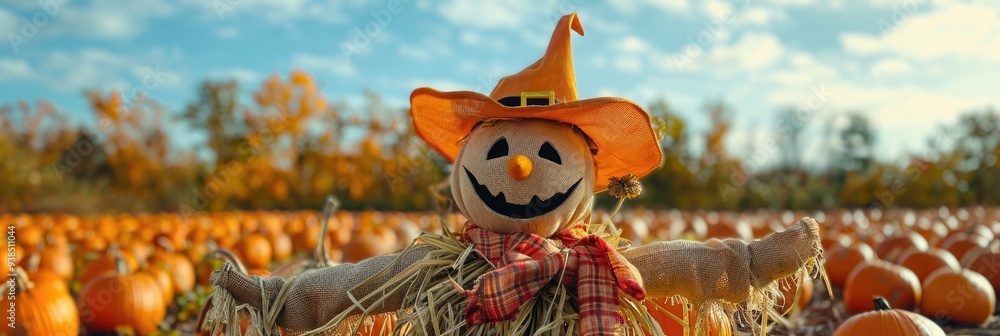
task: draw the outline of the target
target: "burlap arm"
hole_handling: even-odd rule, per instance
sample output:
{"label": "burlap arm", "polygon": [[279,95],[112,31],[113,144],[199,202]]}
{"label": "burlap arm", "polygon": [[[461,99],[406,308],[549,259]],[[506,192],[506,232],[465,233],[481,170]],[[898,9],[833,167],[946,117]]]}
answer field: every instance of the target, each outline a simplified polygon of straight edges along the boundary
{"label": "burlap arm", "polygon": [[804,267],[807,261],[822,254],[817,222],[810,218],[804,218],[784,231],[748,243],[734,239],[719,240],[713,239],[706,242],[676,241],[660,242],[627,250],[623,254],[640,272],[648,297],[666,297],[680,295],[695,303],[711,300],[723,300],[733,303],[745,302],[750,298],[751,290],[768,286],[776,279],[796,273]]}
{"label": "burlap arm", "polygon": [[[422,259],[432,249],[428,246],[415,245],[401,253],[370,258],[355,264],[344,264],[303,273],[287,289],[288,295],[276,320],[277,324],[283,328],[295,330],[311,330],[322,326],[346,309],[356,309],[347,295],[349,289],[357,300],[367,295],[409,266]],[[211,277],[213,286],[223,289],[229,293],[237,305],[245,303],[260,311],[262,303],[262,292],[258,276],[247,276],[234,270],[224,271],[214,271]],[[263,278],[264,290],[270,303],[273,303],[287,280],[278,277]],[[400,291],[386,297],[382,304],[374,308],[373,313],[377,313],[399,310],[404,292]]]}

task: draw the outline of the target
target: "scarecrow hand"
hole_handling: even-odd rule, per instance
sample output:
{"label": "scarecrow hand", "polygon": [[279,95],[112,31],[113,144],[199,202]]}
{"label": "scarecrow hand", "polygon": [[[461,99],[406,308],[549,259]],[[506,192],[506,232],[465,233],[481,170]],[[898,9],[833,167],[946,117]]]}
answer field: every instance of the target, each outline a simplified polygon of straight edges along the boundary
{"label": "scarecrow hand", "polygon": [[[276,321],[278,325],[286,329],[304,331],[315,329],[324,325],[346,309],[353,309],[360,313],[359,307],[354,306],[347,294],[348,290],[358,301],[372,292],[407,267],[420,260],[431,250],[429,246],[416,245],[398,254],[373,257],[354,264],[343,264],[306,272],[297,276],[296,281],[290,281],[287,298],[282,306]],[[264,278],[257,276],[248,276],[232,269],[224,269],[212,273],[211,280],[213,286],[227,291],[231,294],[237,305],[246,303],[260,310],[262,302],[262,294],[266,295],[269,305],[273,305],[286,280],[276,276]],[[399,310],[405,291],[398,291],[379,299],[383,300],[380,305],[372,307],[371,314]],[[262,280],[263,286],[263,294],[260,284]]]}
{"label": "scarecrow hand", "polygon": [[748,301],[752,288],[761,288],[767,286],[777,279],[793,274],[806,266],[807,262],[822,256],[818,223],[810,218],[804,218],[796,224],[783,231],[749,243],[735,239],[716,240],[712,239],[706,242],[679,241],[659,242],[627,250],[623,254],[637,269],[641,275],[648,297],[666,297],[680,295],[695,303],[719,299],[735,303]]}

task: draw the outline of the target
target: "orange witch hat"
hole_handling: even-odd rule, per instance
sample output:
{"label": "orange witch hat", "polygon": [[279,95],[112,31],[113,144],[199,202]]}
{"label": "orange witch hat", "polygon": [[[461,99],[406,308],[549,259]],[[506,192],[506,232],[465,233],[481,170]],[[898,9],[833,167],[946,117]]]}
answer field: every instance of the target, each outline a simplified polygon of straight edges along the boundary
{"label": "orange witch hat", "polygon": [[596,166],[595,191],[607,188],[609,178],[633,174],[642,177],[660,166],[662,156],[647,114],[636,104],[626,99],[607,97],[578,100],[570,39],[571,31],[585,34],[576,13],[563,16],[556,26],[546,52],[541,59],[516,74],[502,78],[489,96],[469,91],[442,92],[429,88],[418,88],[411,93],[411,113],[416,133],[450,162],[454,162],[460,150],[462,140],[479,122],[489,119],[544,119],[576,125],[595,143],[597,150],[594,159]]}

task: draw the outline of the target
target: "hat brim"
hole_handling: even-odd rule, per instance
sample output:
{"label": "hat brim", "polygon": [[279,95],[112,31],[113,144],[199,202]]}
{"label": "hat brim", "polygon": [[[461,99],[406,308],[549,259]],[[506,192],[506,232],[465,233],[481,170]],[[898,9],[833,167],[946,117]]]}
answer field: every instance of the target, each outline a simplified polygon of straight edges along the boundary
{"label": "hat brim", "polygon": [[661,166],[662,154],[651,127],[648,114],[633,102],[620,98],[595,98],[542,106],[508,107],[482,94],[468,91],[442,92],[427,87],[414,90],[410,97],[411,107],[410,111],[416,133],[452,164],[461,149],[461,142],[473,129],[477,123],[487,119],[521,118],[544,119],[575,125],[593,141],[598,149],[594,159],[596,165],[595,192],[607,188],[609,177],[621,177],[629,173],[642,177]]}

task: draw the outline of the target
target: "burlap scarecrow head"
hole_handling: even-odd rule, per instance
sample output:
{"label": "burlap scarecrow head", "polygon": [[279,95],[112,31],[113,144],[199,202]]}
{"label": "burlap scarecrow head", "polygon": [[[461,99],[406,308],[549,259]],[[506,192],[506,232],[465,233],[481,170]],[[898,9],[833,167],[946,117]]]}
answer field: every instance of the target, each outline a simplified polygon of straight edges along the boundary
{"label": "burlap scarecrow head", "polygon": [[430,88],[418,88],[411,94],[411,113],[417,134],[454,165],[451,182],[454,198],[461,211],[476,225],[499,233],[528,232],[547,237],[571,224],[578,223],[589,215],[593,192],[605,189],[610,178],[632,174],[644,176],[659,166],[661,155],[646,113],[636,104],[626,99],[609,97],[578,100],[570,40],[571,30],[583,35],[583,28],[576,14],[563,16],[557,25],[545,54],[538,61],[516,74],[502,78],[489,96],[470,91],[440,92]]}

